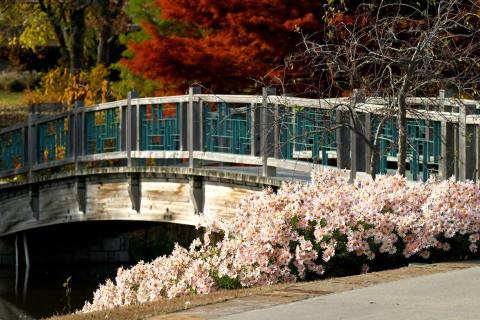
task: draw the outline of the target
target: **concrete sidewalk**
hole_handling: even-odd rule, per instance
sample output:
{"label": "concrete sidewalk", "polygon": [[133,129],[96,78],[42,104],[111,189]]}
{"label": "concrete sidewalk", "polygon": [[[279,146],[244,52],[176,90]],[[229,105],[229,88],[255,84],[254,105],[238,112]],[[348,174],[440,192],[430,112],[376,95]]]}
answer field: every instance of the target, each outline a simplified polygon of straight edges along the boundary
{"label": "concrete sidewalk", "polygon": [[480,319],[480,266],[467,269],[445,272],[405,279],[388,283],[382,283],[369,287],[338,293],[331,294],[267,308],[248,311],[229,315],[219,318],[228,320],[245,319],[272,319],[279,320],[286,319],[347,320],[354,319],[385,320],[423,319],[442,320],[459,320]]}

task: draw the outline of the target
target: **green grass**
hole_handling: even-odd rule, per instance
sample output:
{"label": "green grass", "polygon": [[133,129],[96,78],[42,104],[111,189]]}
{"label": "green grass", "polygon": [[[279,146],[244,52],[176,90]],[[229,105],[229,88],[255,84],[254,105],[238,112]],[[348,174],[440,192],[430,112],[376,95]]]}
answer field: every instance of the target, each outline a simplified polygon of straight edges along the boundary
{"label": "green grass", "polygon": [[23,93],[21,92],[16,92],[0,91],[0,105],[1,107],[6,106],[21,105],[22,103],[22,97]]}
{"label": "green grass", "polygon": [[28,106],[25,105],[22,100],[22,93],[16,93],[5,91],[0,91],[0,129],[6,127],[13,125],[20,122],[26,121],[28,117]]}

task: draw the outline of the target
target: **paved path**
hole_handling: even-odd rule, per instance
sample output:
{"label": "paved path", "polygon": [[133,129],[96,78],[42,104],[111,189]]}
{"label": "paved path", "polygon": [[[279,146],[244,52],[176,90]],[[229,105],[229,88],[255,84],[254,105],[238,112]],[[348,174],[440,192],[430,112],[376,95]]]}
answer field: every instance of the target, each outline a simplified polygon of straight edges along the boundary
{"label": "paved path", "polygon": [[458,320],[480,319],[480,266],[468,269],[451,271],[380,284],[370,287],[312,298],[277,306],[234,314],[219,318],[227,320],[272,319],[276,320],[289,319],[344,320],[354,319],[359,320],[365,319],[372,320],[378,319],[399,320],[407,319]]}

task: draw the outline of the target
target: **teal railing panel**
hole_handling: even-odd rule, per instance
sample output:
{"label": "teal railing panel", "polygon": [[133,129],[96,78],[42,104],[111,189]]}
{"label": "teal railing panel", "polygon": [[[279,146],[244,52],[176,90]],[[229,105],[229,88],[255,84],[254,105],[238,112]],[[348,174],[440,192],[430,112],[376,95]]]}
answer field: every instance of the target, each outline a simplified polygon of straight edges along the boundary
{"label": "teal railing panel", "polygon": [[120,150],[120,143],[119,139],[120,127],[120,109],[118,108],[87,112],[85,116],[85,126],[86,134],[85,153],[88,154],[104,153],[118,151]]}
{"label": "teal railing panel", "polygon": [[24,155],[24,142],[23,133],[22,129],[17,129],[0,135],[0,171],[7,170],[19,169],[25,166],[25,162]]}
{"label": "teal railing panel", "polygon": [[311,159],[315,162],[321,161],[323,165],[328,165],[328,158],[327,151],[336,151],[336,130],[333,129],[335,122],[335,111],[331,110],[324,110],[313,108],[303,108],[295,112],[294,121],[295,138],[294,149],[298,153],[298,157],[302,157],[302,152],[306,151],[305,155],[309,155],[311,152]]}
{"label": "teal railing panel", "polygon": [[[438,168],[441,150],[441,134],[440,136],[441,125],[439,121],[413,120],[407,120],[407,159],[409,163],[409,170],[413,180],[417,180],[421,177],[422,181],[427,181],[432,171]],[[379,144],[380,150],[380,160],[378,172],[384,174],[388,171],[388,157],[397,157],[398,149],[397,145],[398,137],[398,127],[395,119],[388,119],[381,128],[381,132]],[[379,120],[374,119],[372,129],[372,134],[376,133]]]}
{"label": "teal railing panel", "polygon": [[279,155],[280,159],[293,160],[293,154],[295,141],[294,122],[294,117],[292,112],[290,108],[279,106],[279,128],[280,138]]}
{"label": "teal railing panel", "polygon": [[180,114],[180,104],[168,104],[160,105],[144,105],[140,106],[140,150],[179,150],[180,138],[179,120]]}
{"label": "teal railing panel", "polygon": [[224,103],[205,103],[203,106],[203,122],[204,142],[203,147],[205,151],[230,153],[235,154],[250,154],[251,150],[251,109],[250,104],[242,107],[234,107]]}
{"label": "teal railing panel", "polygon": [[40,163],[48,162],[54,160],[59,160],[63,159],[68,155],[69,149],[68,137],[69,135],[69,120],[68,116],[63,118],[39,124],[38,127],[38,137],[37,158],[37,162]]}

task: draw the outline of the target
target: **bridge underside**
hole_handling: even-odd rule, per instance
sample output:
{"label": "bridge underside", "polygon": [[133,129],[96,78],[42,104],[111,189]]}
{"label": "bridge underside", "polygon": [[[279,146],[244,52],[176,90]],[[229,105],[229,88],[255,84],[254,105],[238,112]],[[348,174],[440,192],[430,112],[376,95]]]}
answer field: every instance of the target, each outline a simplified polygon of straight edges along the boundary
{"label": "bridge underside", "polygon": [[124,264],[135,263],[141,260],[148,261],[162,255],[170,254],[173,249],[175,242],[187,248],[193,239],[201,235],[202,229],[197,230],[194,226],[171,223],[144,221],[132,221],[111,220],[107,221],[92,221],[53,225],[32,229],[25,232],[8,235],[0,238],[0,265],[15,265],[17,258],[20,266],[26,265],[26,254],[30,265],[45,265],[49,266],[87,264]]}
{"label": "bridge underside", "polygon": [[23,183],[14,183],[0,186],[0,237],[10,234],[40,227],[82,221],[105,221],[114,220],[166,222],[179,224],[192,225],[202,224],[207,219],[217,219],[232,216],[233,207],[242,196],[260,191],[267,186],[278,187],[280,181],[239,173],[230,173],[212,170],[191,169],[174,167],[138,168],[116,167],[118,168],[89,169],[73,173],[57,174]]}

